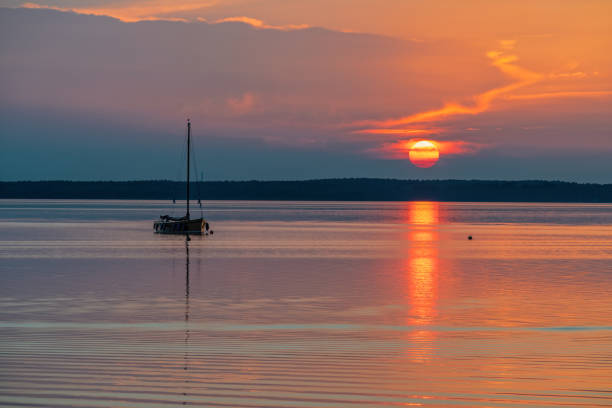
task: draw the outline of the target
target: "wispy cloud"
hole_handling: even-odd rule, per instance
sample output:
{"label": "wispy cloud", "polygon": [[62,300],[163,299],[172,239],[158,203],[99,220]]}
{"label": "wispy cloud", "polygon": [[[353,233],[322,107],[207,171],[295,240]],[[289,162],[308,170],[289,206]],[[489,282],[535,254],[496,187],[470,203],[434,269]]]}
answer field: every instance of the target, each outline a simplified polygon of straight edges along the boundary
{"label": "wispy cloud", "polygon": [[98,7],[74,7],[70,8],[60,7],[38,3],[30,2],[23,3],[21,7],[25,8],[48,9],[82,14],[106,16],[112,17],[125,22],[150,21],[162,20],[167,21],[188,21],[182,18],[164,16],[167,14],[191,11],[207,8],[215,5],[217,1],[186,0],[188,1],[156,0],[145,0],[126,3],[120,2],[113,2],[107,5]]}
{"label": "wispy cloud", "polygon": [[[74,12],[79,14],[96,15],[112,17],[125,22],[152,21],[175,21],[188,22],[186,18],[167,16],[172,13],[191,12],[212,7],[218,4],[216,0],[203,1],[199,0],[178,1],[160,0],[143,0],[123,3],[119,2],[99,7],[74,7],[70,8],[48,5],[40,3],[28,2],[22,4],[21,8],[42,9],[50,9],[67,12]],[[288,31],[308,28],[311,26],[304,24],[296,25],[292,24],[284,25],[276,25],[268,24],[261,20],[245,16],[234,16],[210,21],[201,17],[195,19],[199,21],[214,24],[236,22],[247,24],[258,29],[270,29]]]}
{"label": "wispy cloud", "polygon": [[537,82],[543,78],[543,75],[531,71],[514,64],[519,59],[516,55],[507,53],[515,46],[515,41],[502,41],[500,45],[501,50],[489,51],[486,55],[491,61],[492,65],[514,80],[510,84],[496,88],[490,90],[472,97],[473,103],[469,104],[464,104],[453,102],[446,103],[442,108],[421,112],[396,119],[363,122],[363,124],[383,128],[387,128],[422,123],[441,121],[453,116],[462,115],[477,115],[490,109],[493,102],[500,97],[518,89]]}
{"label": "wispy cloud", "polygon": [[[254,18],[243,16],[239,16],[237,17],[230,17],[217,20],[212,23],[216,23],[214,24],[233,22],[237,22],[247,24],[255,28],[262,29],[289,30],[297,30],[302,29],[309,28],[309,25],[301,24],[303,25],[273,25],[267,24],[260,20]],[[202,19],[198,19],[201,21],[207,21]]]}
{"label": "wispy cloud", "polygon": [[[368,128],[352,131],[358,134],[409,136],[418,134],[432,137],[448,130],[437,126],[431,126],[432,122],[442,122],[452,117],[462,115],[476,115],[489,110],[495,100],[516,90],[538,82],[542,79],[542,75],[523,68],[517,65],[518,57],[510,52],[516,44],[514,40],[501,41],[499,50],[490,51],[486,55],[491,60],[491,64],[513,80],[510,84],[495,88],[476,95],[471,98],[473,102],[469,104],[450,102],[446,103],[441,108],[417,113],[396,119],[362,122],[357,125]],[[409,157],[410,148],[418,139],[405,139],[392,142],[387,142],[376,148],[370,149],[369,152],[390,159],[403,159]],[[484,144],[460,140],[434,141],[442,155],[454,155],[473,154],[482,148]],[[470,131],[475,129],[470,127]]]}
{"label": "wispy cloud", "polygon": [[565,92],[552,92],[542,93],[528,94],[508,95],[503,98],[509,100],[532,100],[543,99],[566,98],[589,98],[608,97],[612,96],[612,91],[569,91]]}
{"label": "wispy cloud", "polygon": [[429,129],[363,129],[351,132],[355,134],[380,135],[425,135],[438,134],[444,131],[440,128],[431,128]]}
{"label": "wispy cloud", "polygon": [[[394,142],[385,143],[378,147],[368,150],[369,153],[388,159],[408,159],[410,150],[413,145],[419,141],[424,139],[411,139]],[[432,141],[438,149],[441,155],[457,155],[474,154],[486,146],[484,144],[471,142],[460,140],[448,140],[444,141]]]}

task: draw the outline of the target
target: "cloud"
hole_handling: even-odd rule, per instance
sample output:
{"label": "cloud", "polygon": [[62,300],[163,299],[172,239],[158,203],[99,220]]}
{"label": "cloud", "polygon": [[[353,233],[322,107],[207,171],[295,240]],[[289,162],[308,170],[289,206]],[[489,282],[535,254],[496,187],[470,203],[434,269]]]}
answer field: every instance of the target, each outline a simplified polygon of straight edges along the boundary
{"label": "cloud", "polygon": [[498,50],[490,51],[486,54],[488,58],[492,60],[491,64],[505,74],[515,81],[505,86],[495,88],[472,97],[473,104],[464,104],[453,102],[446,103],[442,108],[421,112],[400,118],[381,121],[371,121],[364,123],[383,128],[394,127],[419,123],[423,123],[441,121],[453,116],[462,115],[477,115],[490,109],[493,102],[501,96],[526,86],[537,82],[544,77],[540,74],[536,73],[523,68],[514,63],[519,60],[516,55],[506,53],[516,44],[512,41],[502,41],[501,47],[504,51]]}
{"label": "cloud", "polygon": [[[212,7],[218,4],[216,0],[205,1],[197,0],[183,1],[153,0],[135,1],[125,3],[113,3],[109,5],[98,7],[61,7],[30,2],[23,3],[20,7],[34,9],[49,9],[66,12],[72,12],[80,14],[105,16],[112,17],[124,22],[153,21],[171,21],[188,22],[188,19],[180,17],[171,17],[166,15],[174,13],[190,12]],[[287,31],[305,29],[311,27],[306,24],[295,25],[291,24],[285,25],[272,25],[255,18],[244,16],[235,16],[210,21],[201,17],[196,17],[197,21],[213,24],[217,24],[234,22],[246,24],[258,29],[270,29]]]}
{"label": "cloud", "polygon": [[441,133],[444,129],[436,128],[432,128],[430,129],[363,129],[351,132],[355,134],[378,135],[426,135],[437,134]]}
{"label": "cloud", "polygon": [[166,14],[181,12],[192,11],[210,7],[215,5],[216,1],[189,0],[185,1],[157,0],[146,0],[126,3],[118,2],[114,2],[104,6],[96,7],[74,7],[70,8],[54,6],[30,2],[22,3],[21,8],[42,9],[49,9],[67,12],[72,12],[80,14],[106,16],[115,18],[124,22],[153,21],[163,20],[164,21],[188,21],[183,18],[163,16]]}
{"label": "cloud", "polygon": [[[516,40],[501,40],[499,44],[499,49],[487,52],[486,56],[491,60],[491,65],[514,81],[510,83],[470,97],[472,103],[447,102],[441,108],[419,112],[414,114],[398,118],[379,121],[360,121],[352,125],[367,128],[354,131],[354,133],[367,134],[408,134],[412,131],[427,133],[427,124],[434,122],[442,122],[456,116],[477,115],[491,110],[495,101],[500,100],[518,100],[564,98],[589,97],[605,97],[610,95],[612,91],[570,91],[544,92],[529,94],[513,94],[513,92],[542,82],[560,79],[584,79],[592,75],[580,71],[573,71],[579,65],[574,62],[565,67],[571,71],[565,72],[555,72],[547,75],[535,72],[522,67],[517,64],[518,56],[511,52],[516,46]],[[411,125],[419,125],[419,129],[406,129]],[[437,132],[432,130],[429,134],[434,134]],[[401,126],[405,129],[396,129]],[[597,76],[597,71],[592,76]],[[425,129],[421,128],[425,125]]]}
{"label": "cloud", "polygon": [[250,92],[245,92],[242,96],[235,98],[227,98],[226,104],[229,109],[230,113],[237,116],[244,115],[251,112],[255,108],[256,102],[256,98],[254,94]]}
{"label": "cloud", "polygon": [[[237,17],[230,17],[217,20],[212,23],[216,24],[232,22],[237,22],[247,24],[255,28],[262,29],[270,29],[287,31],[288,30],[297,30],[309,28],[309,25],[301,24],[303,25],[273,25],[267,24],[260,20],[254,18],[243,16]],[[198,19],[201,21],[206,21],[203,19]]]}
{"label": "cloud", "polygon": [[[381,146],[367,150],[368,152],[380,157],[388,159],[408,159],[411,147],[416,143],[425,139],[413,139],[403,140],[393,142],[385,143]],[[429,140],[436,145],[441,155],[448,156],[474,154],[486,146],[484,144],[460,140],[433,141]]]}
{"label": "cloud", "polygon": [[530,94],[508,95],[503,98],[509,100],[534,100],[543,99],[566,98],[592,98],[607,97],[612,96],[612,91],[569,91],[565,92],[554,92],[540,93]]}
{"label": "cloud", "polygon": [[589,76],[587,73],[579,71],[575,71],[577,72],[573,72],[555,73],[549,74],[549,78],[554,79],[562,78],[575,79],[581,79],[585,78]]}

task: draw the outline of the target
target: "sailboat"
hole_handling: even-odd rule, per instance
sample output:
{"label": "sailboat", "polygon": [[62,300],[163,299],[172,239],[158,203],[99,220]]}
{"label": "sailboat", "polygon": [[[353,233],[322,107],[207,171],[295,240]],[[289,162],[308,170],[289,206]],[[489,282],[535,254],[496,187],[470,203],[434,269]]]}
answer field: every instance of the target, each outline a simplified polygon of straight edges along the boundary
{"label": "sailboat", "polygon": [[190,159],[191,137],[191,124],[189,118],[187,121],[187,160],[186,193],[186,215],[178,218],[167,215],[161,215],[159,220],[155,221],[153,225],[154,231],[157,233],[168,234],[205,234],[212,233],[209,225],[204,218],[190,218]]}

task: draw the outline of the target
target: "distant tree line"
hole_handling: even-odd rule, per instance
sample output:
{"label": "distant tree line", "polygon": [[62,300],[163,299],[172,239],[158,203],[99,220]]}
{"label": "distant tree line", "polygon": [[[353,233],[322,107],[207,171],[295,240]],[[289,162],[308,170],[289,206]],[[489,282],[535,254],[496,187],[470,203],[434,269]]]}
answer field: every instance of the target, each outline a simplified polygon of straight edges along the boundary
{"label": "distant tree line", "polygon": [[[612,184],[589,184],[553,181],[496,181],[474,180],[419,180],[363,179],[331,179],[296,181],[218,181],[191,183],[191,199],[220,200],[301,200],[324,201],[412,201],[419,200],[452,201],[543,202],[566,202],[607,203],[612,202]],[[136,199],[185,200],[185,183],[165,180],[145,181],[34,181],[0,182],[0,199]]]}

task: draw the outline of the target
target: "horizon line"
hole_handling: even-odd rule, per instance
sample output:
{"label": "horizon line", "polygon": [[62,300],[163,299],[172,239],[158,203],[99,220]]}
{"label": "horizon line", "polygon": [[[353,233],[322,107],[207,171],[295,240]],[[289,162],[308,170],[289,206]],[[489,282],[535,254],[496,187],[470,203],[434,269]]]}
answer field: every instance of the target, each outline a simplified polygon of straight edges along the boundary
{"label": "horizon line", "polygon": [[[221,180],[208,180],[190,181],[190,183],[251,183],[255,182],[262,183],[281,183],[304,182],[329,181],[389,181],[412,182],[501,182],[506,183],[527,182],[550,183],[580,184],[585,185],[598,185],[603,186],[612,185],[612,181],[608,182],[572,181],[556,179],[455,179],[424,179],[412,178],[408,179],[394,178],[368,177],[333,177],[329,178],[284,179],[263,180],[259,179],[251,179],[233,180],[229,179]],[[0,183],[50,183],[54,182],[77,183],[123,183],[146,182],[162,182],[185,183],[186,180],[158,179],[137,179],[115,180],[106,179],[94,180],[46,179],[42,180],[0,180]]]}

